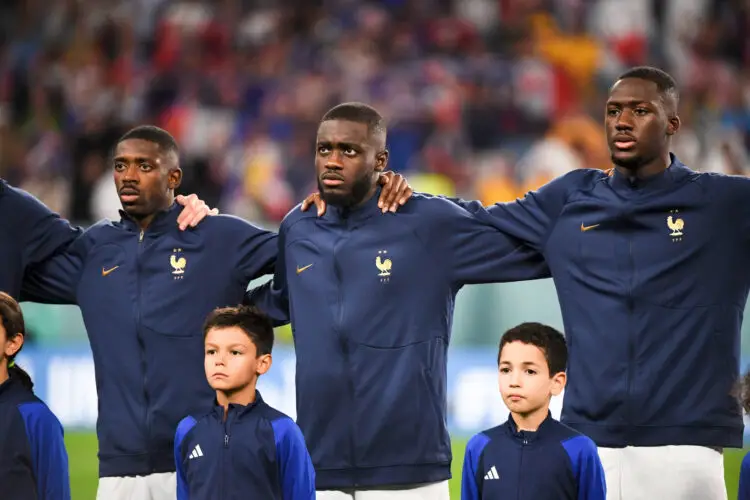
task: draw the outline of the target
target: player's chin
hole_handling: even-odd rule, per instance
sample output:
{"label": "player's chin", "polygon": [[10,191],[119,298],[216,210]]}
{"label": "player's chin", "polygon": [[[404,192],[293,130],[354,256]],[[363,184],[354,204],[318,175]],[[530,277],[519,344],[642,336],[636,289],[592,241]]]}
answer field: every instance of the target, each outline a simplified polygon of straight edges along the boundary
{"label": "player's chin", "polygon": [[237,384],[233,382],[229,379],[225,377],[211,377],[209,380],[209,384],[213,390],[217,390],[226,391],[230,391],[237,388]]}
{"label": "player's chin", "polygon": [[350,190],[341,185],[342,186],[328,187],[322,188],[320,192],[322,199],[328,204],[336,206],[345,206],[349,204],[352,198]]}
{"label": "player's chin", "polygon": [[140,217],[148,215],[147,207],[142,203],[140,199],[130,200],[123,200],[121,197],[121,203],[123,211],[127,214],[132,217]]}
{"label": "player's chin", "polygon": [[613,164],[626,168],[637,168],[641,163],[641,156],[638,151],[634,149],[630,150],[621,150],[614,148],[611,151],[611,159]]}

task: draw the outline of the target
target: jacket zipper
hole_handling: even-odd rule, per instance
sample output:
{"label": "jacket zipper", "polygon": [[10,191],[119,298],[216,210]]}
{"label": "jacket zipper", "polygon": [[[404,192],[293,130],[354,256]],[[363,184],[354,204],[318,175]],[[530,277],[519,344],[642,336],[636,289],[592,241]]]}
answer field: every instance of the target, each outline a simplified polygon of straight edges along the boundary
{"label": "jacket zipper", "polygon": [[[339,308],[335,323],[334,329],[338,334],[343,356],[343,362],[346,370],[347,386],[350,396],[352,411],[348,412],[350,418],[349,441],[352,467],[355,471],[354,487],[358,487],[357,471],[357,462],[355,452],[355,421],[354,414],[355,394],[353,376],[350,363],[348,342],[342,328],[344,317],[344,295],[342,289],[342,279],[340,266],[337,257],[337,246],[342,245],[344,240],[343,236],[334,244],[333,251],[334,269],[337,282],[337,288],[338,292],[337,303]],[[348,231],[348,221],[346,224]]]}
{"label": "jacket zipper", "polygon": [[228,410],[223,425],[224,441],[222,451],[222,463],[219,488],[219,498],[222,499],[226,497],[225,492],[227,489],[226,483],[227,483],[228,472],[230,464],[228,459],[229,455],[229,440],[230,442],[229,423],[230,414]]}
{"label": "jacket zipper", "polygon": [[141,327],[141,260],[145,231],[141,228],[138,238],[138,247],[136,259],[136,273],[137,297],[135,302],[136,306],[136,326],[138,342],[140,350],[140,355],[144,402],[145,402],[145,412],[144,419],[146,430],[146,441],[148,469],[149,473],[155,472],[151,448],[151,443],[150,406],[150,398],[148,390],[148,380],[146,372],[147,367],[146,356],[145,341]]}
{"label": "jacket zipper", "polygon": [[[633,321],[634,300],[633,297],[633,283],[635,272],[635,268],[633,256],[633,250],[632,233],[629,233],[628,245],[630,272],[630,280],[627,299],[628,317],[628,362],[626,407],[627,411],[627,420],[630,427],[633,423],[633,396],[632,394],[634,382],[634,372],[636,340],[634,336]],[[627,435],[625,440],[630,441],[630,435]]]}
{"label": "jacket zipper", "polygon": [[525,448],[528,443],[527,437],[523,436],[522,438],[519,465],[517,496],[517,500],[520,500],[522,497],[522,491],[521,491],[523,483],[522,470],[523,472],[523,460],[524,452]]}

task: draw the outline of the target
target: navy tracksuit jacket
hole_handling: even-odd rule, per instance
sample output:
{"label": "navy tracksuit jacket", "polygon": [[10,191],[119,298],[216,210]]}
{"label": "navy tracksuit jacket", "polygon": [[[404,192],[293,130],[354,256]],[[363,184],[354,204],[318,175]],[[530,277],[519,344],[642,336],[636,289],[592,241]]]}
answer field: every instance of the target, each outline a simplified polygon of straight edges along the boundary
{"label": "navy tracksuit jacket", "polygon": [[568,378],[561,421],[593,439],[601,447],[692,445],[720,447],[742,447],[743,427],[740,408],[732,392],[739,375],[741,322],[750,284],[750,178],[693,172],[673,157],[669,169],[649,179],[632,182],[620,174],[588,169],[572,171],[515,202],[497,204],[485,209],[477,202],[458,202],[509,235],[521,239],[545,256],[551,270],[560,303],[569,349]]}
{"label": "navy tracksuit jacket", "polygon": [[56,214],[27,192],[13,187],[0,179],[0,244],[0,289],[18,300],[20,296],[21,284],[26,268],[43,262],[54,254],[64,249],[81,233],[80,229],[71,227],[69,223]]}
{"label": "navy tracksuit jacket", "polygon": [[231,216],[209,216],[196,228],[181,232],[175,222],[182,207],[176,204],[167,211],[160,213],[145,232],[124,214],[119,222],[102,221],[91,227],[61,255],[55,257],[28,276],[25,292],[29,299],[45,302],[77,303],[81,310],[94,357],[99,405],[97,428],[101,477],[142,475],[175,471],[173,443],[176,426],[185,415],[202,412],[215,395],[206,381],[203,365],[204,350],[202,328],[205,318],[215,307],[240,304],[250,280],[273,270],[277,251],[276,235]]}
{"label": "navy tracksuit jacket", "polygon": [[296,424],[289,417],[267,405],[256,390],[256,400],[248,406],[230,404],[225,419],[224,408],[218,405],[206,414],[197,418],[190,416],[182,420],[177,429],[174,449],[177,472],[177,500],[239,500],[252,499],[275,500],[315,500],[315,473],[302,435]]}
{"label": "navy tracksuit jacket", "polygon": [[526,500],[606,500],[606,487],[603,468],[595,445],[592,440],[548,416],[535,432],[519,431],[511,416],[506,423],[476,435],[468,442],[464,460],[461,500],[496,500],[503,499]]}
{"label": "navy tracksuit jacket", "polygon": [[64,443],[62,425],[46,405],[16,379],[12,377],[0,384],[0,497],[9,500],[71,500],[69,483],[68,459]]}
{"label": "navy tracksuit jacket", "polygon": [[464,284],[521,280],[548,276],[547,268],[536,254],[445,199],[416,194],[397,214],[382,214],[377,206],[378,193],[358,208],[348,211],[330,206],[322,217],[295,209],[282,221],[279,239],[279,255],[273,286],[276,294],[263,294],[269,287],[252,290],[247,298],[280,319],[290,314],[296,350],[296,384],[297,418],[315,466],[318,490],[426,483],[450,478],[451,449],[446,422],[446,360],[456,293]]}

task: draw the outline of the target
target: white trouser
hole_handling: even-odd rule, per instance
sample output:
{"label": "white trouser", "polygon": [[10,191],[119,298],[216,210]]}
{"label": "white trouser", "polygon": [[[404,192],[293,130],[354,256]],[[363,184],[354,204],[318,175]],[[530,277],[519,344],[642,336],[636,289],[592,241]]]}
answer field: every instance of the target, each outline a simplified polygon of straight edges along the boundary
{"label": "white trouser", "polygon": [[604,469],[607,489],[607,500],[728,500],[724,476],[724,460],[723,453],[711,448],[699,446],[661,446],[653,447],[597,448]]}
{"label": "white trouser", "polygon": [[450,500],[448,481],[445,481],[423,485],[403,486],[398,486],[386,488],[361,490],[346,490],[342,491],[334,490],[318,490],[316,493],[316,500]]}
{"label": "white trouser", "polygon": [[123,477],[100,477],[97,492],[97,500],[176,500],[176,473],[156,473],[145,476]]}

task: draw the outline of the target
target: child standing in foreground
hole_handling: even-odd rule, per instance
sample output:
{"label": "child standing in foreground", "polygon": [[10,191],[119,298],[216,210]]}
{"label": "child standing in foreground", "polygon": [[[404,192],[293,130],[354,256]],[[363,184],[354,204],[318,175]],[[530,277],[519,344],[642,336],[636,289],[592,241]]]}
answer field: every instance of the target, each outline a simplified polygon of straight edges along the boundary
{"label": "child standing in foreground", "polygon": [[69,482],[68,458],[64,442],[63,429],[59,421],[46,405],[34,395],[32,381],[29,375],[14,362],[24,343],[25,329],[22,311],[18,303],[6,293],[0,292],[0,498],[34,500],[69,500],[71,496]]}
{"label": "child standing in foreground", "polygon": [[315,474],[302,434],[292,419],[267,405],[256,388],[258,377],[268,371],[272,362],[273,329],[269,319],[256,309],[243,306],[217,309],[208,318],[204,327],[205,369],[208,382],[216,392],[216,406],[210,413],[196,418],[189,416],[183,419],[178,426],[175,439],[175,455],[177,474],[177,500],[241,499],[254,498],[273,500],[310,500],[315,498]]}
{"label": "child standing in foreground", "polygon": [[604,500],[606,496],[604,473],[595,444],[591,439],[553,419],[549,411],[550,397],[561,394],[566,382],[567,347],[564,336],[551,327],[536,323],[525,323],[511,329],[504,334],[500,342],[498,357],[500,391],[504,402],[510,410],[510,417],[504,424],[477,434],[468,443],[463,467],[462,500],[513,498],[521,500]]}

